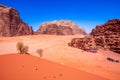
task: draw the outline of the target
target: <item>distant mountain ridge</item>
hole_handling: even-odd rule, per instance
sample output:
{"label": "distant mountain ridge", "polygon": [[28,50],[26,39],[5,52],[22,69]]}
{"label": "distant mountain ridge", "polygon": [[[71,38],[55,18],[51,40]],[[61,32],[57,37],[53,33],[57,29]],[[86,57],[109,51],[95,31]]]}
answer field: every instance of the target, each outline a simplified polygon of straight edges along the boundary
{"label": "distant mountain ridge", "polygon": [[39,34],[47,34],[60,35],[69,35],[82,34],[84,35],[87,34],[85,30],[81,28],[80,29],[78,25],[77,27],[77,24],[69,20],[58,20],[60,21],[55,21],[42,23],[40,27],[39,28],[36,33]]}
{"label": "distant mountain ridge", "polygon": [[[22,21],[17,10],[13,8],[2,5],[0,5],[0,36],[17,36],[26,35],[30,35],[34,34],[32,27],[28,26],[28,24]],[[54,21],[50,22],[42,23],[40,27],[35,33],[40,34],[47,34],[62,35],[68,35],[83,34],[83,35],[87,34],[85,30],[81,28],[80,29],[78,25],[77,27],[77,24],[71,21],[67,20],[61,20],[59,21]]]}

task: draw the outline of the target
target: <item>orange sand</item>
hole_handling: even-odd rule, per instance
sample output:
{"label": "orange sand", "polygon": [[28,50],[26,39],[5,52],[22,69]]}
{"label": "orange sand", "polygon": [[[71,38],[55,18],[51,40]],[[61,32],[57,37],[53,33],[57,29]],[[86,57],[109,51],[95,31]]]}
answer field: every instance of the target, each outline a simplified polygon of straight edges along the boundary
{"label": "orange sand", "polygon": [[120,63],[114,63],[106,60],[107,57],[112,57],[112,58],[120,60],[120,55],[112,52],[108,51],[99,50],[98,53],[92,53],[86,52],[76,48],[74,48],[70,47],[66,44],[71,41],[72,38],[80,37],[84,37],[81,35],[64,36],[48,35],[33,35],[31,36],[27,36],[9,37],[0,37],[0,53],[1,55],[6,54],[15,53],[17,52],[16,47],[16,43],[20,41],[22,41],[24,44],[29,46],[29,53],[32,55],[39,57],[39,56],[36,52],[36,50],[40,48],[43,49],[43,54],[42,58],[45,59],[61,64],[66,66],[78,69],[84,72],[87,72],[96,75],[106,78],[110,80],[120,80],[120,71],[119,66],[120,68]]}
{"label": "orange sand", "polygon": [[107,79],[94,75],[90,74],[86,72],[80,71],[79,70],[64,66],[61,65],[56,63],[51,62],[46,60],[31,56],[32,55],[28,55],[22,54],[23,55],[17,54],[12,55],[14,54],[9,55],[11,54],[7,55],[1,55],[0,58],[0,80],[107,80]]}

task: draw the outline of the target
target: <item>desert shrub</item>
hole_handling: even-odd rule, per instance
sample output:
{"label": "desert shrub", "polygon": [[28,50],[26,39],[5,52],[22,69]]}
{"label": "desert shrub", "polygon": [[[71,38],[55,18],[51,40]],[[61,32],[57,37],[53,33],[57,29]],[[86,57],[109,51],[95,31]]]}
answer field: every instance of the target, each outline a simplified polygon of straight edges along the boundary
{"label": "desert shrub", "polygon": [[36,53],[38,53],[40,57],[44,56],[42,54],[43,50],[42,49],[38,49],[37,48]]}
{"label": "desert shrub", "polygon": [[24,46],[23,49],[23,53],[27,54],[28,52],[29,47],[28,46]]}
{"label": "desert shrub", "polygon": [[23,53],[23,45],[24,47],[23,42],[18,42],[16,46],[19,53]]}
{"label": "desert shrub", "polygon": [[23,42],[18,42],[16,46],[17,49],[20,54],[27,54],[29,47],[28,46],[24,46]]}

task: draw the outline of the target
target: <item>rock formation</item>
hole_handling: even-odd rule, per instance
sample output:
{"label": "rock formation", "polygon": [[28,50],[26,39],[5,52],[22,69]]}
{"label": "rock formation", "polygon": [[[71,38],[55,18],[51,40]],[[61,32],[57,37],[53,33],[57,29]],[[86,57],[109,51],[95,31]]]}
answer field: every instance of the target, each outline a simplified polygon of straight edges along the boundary
{"label": "rock formation", "polygon": [[113,35],[120,35],[120,20],[118,19],[113,19],[115,20],[110,20],[106,23],[105,24],[96,26],[96,28],[92,30],[91,35],[96,36],[100,36],[98,35],[102,36]]}
{"label": "rock formation", "polygon": [[115,52],[120,53],[120,20],[118,19],[113,19],[115,20],[110,20],[106,23],[102,25],[96,26],[96,28],[92,30],[91,35],[89,36],[87,36],[83,38],[76,38],[72,39],[70,43],[68,43],[68,45],[74,47],[79,48],[84,50],[93,48],[100,49],[105,49],[110,50]]}
{"label": "rock formation", "polygon": [[81,34],[86,34],[85,30],[84,29],[80,29],[76,24],[70,21],[66,20],[59,20],[61,21],[56,21],[43,23],[37,31],[36,33],[39,34],[49,34],[62,35],[68,35]]}
{"label": "rock formation", "polygon": [[32,27],[29,27],[28,24],[23,22],[20,18],[19,14],[17,10],[13,8],[1,5],[0,6],[0,36],[15,36],[19,35],[17,36],[22,35],[26,35],[33,34],[33,32]]}

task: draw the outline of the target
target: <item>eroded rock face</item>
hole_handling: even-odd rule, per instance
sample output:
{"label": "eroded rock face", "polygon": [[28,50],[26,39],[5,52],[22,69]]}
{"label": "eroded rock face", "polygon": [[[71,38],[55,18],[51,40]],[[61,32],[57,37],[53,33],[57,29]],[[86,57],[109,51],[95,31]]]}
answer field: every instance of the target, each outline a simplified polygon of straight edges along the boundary
{"label": "eroded rock face", "polygon": [[61,21],[56,21],[43,23],[37,31],[36,33],[39,34],[49,34],[62,35],[68,35],[81,34],[85,34],[83,35],[87,34],[84,29],[80,29],[76,24],[70,21],[66,20],[59,20]]}
{"label": "eroded rock face", "polygon": [[68,45],[76,48],[83,49],[83,50],[87,49],[91,46],[93,42],[93,38],[86,36],[88,37],[82,38],[73,38],[69,44],[68,42]]}
{"label": "eroded rock face", "polygon": [[96,36],[101,36],[114,35],[120,35],[120,19],[113,19],[115,20],[110,20],[106,23],[105,24],[96,26],[97,27],[93,29],[91,33],[91,35]]}
{"label": "eroded rock face", "polygon": [[70,43],[68,43],[68,45],[74,47],[85,50],[88,49],[92,48],[90,47],[100,49],[105,49],[110,50],[115,52],[120,53],[120,20],[118,19],[113,19],[115,20],[111,20],[104,24],[105,25],[97,26],[94,30],[93,28],[92,32],[90,36],[87,36],[83,38],[76,38],[72,39]]}
{"label": "eroded rock face", "polygon": [[12,8],[6,6],[0,5],[0,36],[11,36],[24,35],[33,34],[33,32],[32,28],[27,25],[27,23],[24,23],[20,18],[18,11]]}

